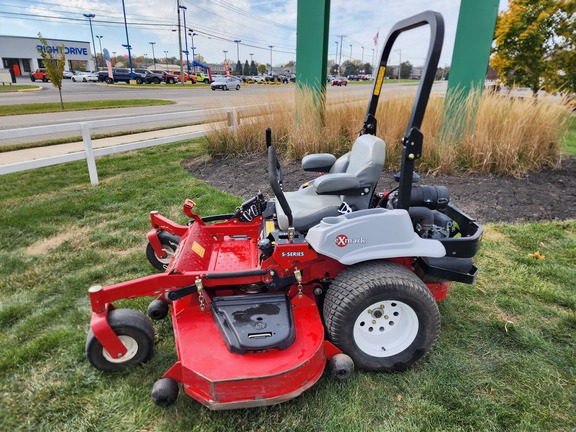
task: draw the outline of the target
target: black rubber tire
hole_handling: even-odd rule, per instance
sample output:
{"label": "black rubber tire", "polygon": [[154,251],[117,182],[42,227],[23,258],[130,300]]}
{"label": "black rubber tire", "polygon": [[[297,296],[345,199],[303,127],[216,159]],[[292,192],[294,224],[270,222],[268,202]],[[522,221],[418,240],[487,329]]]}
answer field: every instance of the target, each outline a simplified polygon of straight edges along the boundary
{"label": "black rubber tire", "polygon": [[106,84],[113,84],[114,82],[114,80],[112,78],[108,77],[106,77],[105,80]]}
{"label": "black rubber tire", "polygon": [[215,91],[215,88],[212,88],[212,91]]}
{"label": "black rubber tire", "polygon": [[43,76],[42,78],[42,82],[47,82],[48,80],[46,76]]}
{"label": "black rubber tire", "polygon": [[144,83],[143,82],[142,78],[137,77],[136,79],[135,77],[136,84],[140,85],[140,84]]}
{"label": "black rubber tire", "polygon": [[32,74],[30,77],[32,82],[35,82],[36,80],[36,79]]}
{"label": "black rubber tire", "polygon": [[96,338],[91,330],[89,331],[86,342],[85,353],[90,363],[97,369],[108,372],[116,371],[124,368],[129,365],[146,363],[152,356],[154,345],[154,329],[150,319],[140,312],[130,309],[118,309],[110,311],[108,315],[108,322],[113,331],[119,336],[127,336],[133,339],[136,343],[136,352],[126,360],[122,362],[111,362],[105,357],[103,345]]}
{"label": "black rubber tire", "polygon": [[169,304],[161,300],[157,299],[157,300],[152,301],[149,305],[147,309],[147,314],[151,319],[156,321],[164,319],[167,315],[169,311]]}
{"label": "black rubber tire", "polygon": [[240,90],[240,85],[237,85],[236,88],[237,91]]}
{"label": "black rubber tire", "polygon": [[152,81],[155,84],[160,84],[161,80],[157,77],[154,77]]}
{"label": "black rubber tire", "polygon": [[85,78],[83,78],[82,82],[87,82],[87,79]]}
{"label": "black rubber tire", "polygon": [[[170,253],[167,258],[162,260],[158,258],[153,249],[151,244],[148,242],[146,249],[146,257],[153,267],[160,271],[164,271],[166,266],[168,265],[171,257]],[[172,253],[174,253],[180,241],[180,237],[176,236],[162,230],[158,235],[160,242],[164,247],[172,250]]]}
{"label": "black rubber tire", "polygon": [[[330,340],[345,353],[350,356],[358,369],[370,371],[404,371],[426,356],[435,344],[440,330],[440,314],[433,296],[425,285],[413,272],[398,264],[386,261],[372,261],[351,266],[338,275],[327,291],[324,301],[323,310],[326,329]],[[375,338],[368,336],[366,340],[356,339],[354,330],[357,320],[360,321],[357,333],[362,339],[362,334],[372,329],[371,324],[365,328],[361,317],[372,305],[386,302],[394,308],[397,304],[402,306],[399,313],[395,310],[394,315],[399,317],[389,319],[387,314],[376,317],[390,323],[390,327],[397,323],[396,328],[389,327],[387,332],[382,334],[381,339],[399,334],[406,339],[405,346],[396,349],[397,353],[386,356],[367,352],[372,345],[380,345],[377,331],[384,332],[384,326],[374,331]],[[406,326],[416,327],[416,323],[417,327],[413,336],[404,336]]]}
{"label": "black rubber tire", "polygon": [[175,82],[176,81],[172,78],[169,78],[167,81],[168,84],[174,84]]}
{"label": "black rubber tire", "polygon": [[228,88],[225,84],[223,87],[223,90],[227,91],[228,89]]}
{"label": "black rubber tire", "polygon": [[157,406],[162,407],[167,407],[174,403],[178,397],[179,389],[178,382],[173,379],[169,378],[162,378],[155,383],[152,389],[151,396],[152,400]]}
{"label": "black rubber tire", "polygon": [[348,355],[344,354],[337,354],[329,360],[328,365],[331,375],[335,379],[340,381],[344,381],[350,378],[354,371],[354,362]]}

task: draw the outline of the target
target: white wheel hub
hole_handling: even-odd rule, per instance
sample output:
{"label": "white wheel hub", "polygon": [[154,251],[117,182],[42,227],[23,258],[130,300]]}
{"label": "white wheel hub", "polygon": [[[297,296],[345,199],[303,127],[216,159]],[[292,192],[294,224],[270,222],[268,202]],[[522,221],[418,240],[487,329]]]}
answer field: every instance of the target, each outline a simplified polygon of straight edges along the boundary
{"label": "white wheel hub", "polygon": [[407,349],[415,339],[419,328],[419,320],[414,310],[408,305],[402,302],[393,300],[374,303],[360,313],[354,324],[353,335],[356,345],[366,354],[379,358],[393,356]]}
{"label": "white wheel hub", "polygon": [[127,350],[126,354],[119,358],[115,358],[111,356],[105,348],[103,348],[103,356],[108,362],[117,364],[126,362],[134,358],[138,351],[138,345],[137,341],[133,338],[129,336],[125,335],[119,335],[118,337]]}
{"label": "white wheel hub", "polygon": [[170,262],[174,254],[174,250],[171,247],[166,245],[162,245],[162,248],[165,253],[166,251],[166,257],[164,258],[160,258],[155,254],[156,257],[159,262],[163,264],[168,265]]}

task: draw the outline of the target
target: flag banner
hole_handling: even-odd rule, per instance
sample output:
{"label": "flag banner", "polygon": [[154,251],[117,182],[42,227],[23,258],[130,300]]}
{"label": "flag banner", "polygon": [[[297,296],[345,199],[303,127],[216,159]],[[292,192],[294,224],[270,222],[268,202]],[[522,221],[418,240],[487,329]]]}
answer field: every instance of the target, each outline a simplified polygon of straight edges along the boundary
{"label": "flag banner", "polygon": [[377,46],[378,44],[379,34],[379,30],[376,35],[375,35],[373,39],[374,41],[374,45]]}
{"label": "flag banner", "polygon": [[108,50],[106,49],[103,50],[103,51],[108,71],[108,76],[113,79],[112,65],[110,55]]}

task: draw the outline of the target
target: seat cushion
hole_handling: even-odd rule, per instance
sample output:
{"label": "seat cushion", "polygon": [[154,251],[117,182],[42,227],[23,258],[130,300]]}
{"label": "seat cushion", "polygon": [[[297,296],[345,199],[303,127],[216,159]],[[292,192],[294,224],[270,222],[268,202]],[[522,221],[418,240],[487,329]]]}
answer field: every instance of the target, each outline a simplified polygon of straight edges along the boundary
{"label": "seat cushion", "polygon": [[[317,195],[313,187],[309,187],[292,192],[284,192],[285,196],[290,206],[292,212],[294,228],[299,231],[305,232],[325,217],[341,215],[338,210],[342,203],[340,195]],[[276,212],[280,229],[284,231],[288,230],[288,219],[280,205],[275,198]]]}

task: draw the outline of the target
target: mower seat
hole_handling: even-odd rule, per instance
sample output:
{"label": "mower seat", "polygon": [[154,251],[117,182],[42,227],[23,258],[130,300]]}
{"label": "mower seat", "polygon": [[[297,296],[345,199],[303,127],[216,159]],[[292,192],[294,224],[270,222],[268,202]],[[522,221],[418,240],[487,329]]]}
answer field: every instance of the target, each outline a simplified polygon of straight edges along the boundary
{"label": "mower seat", "polygon": [[[344,172],[331,172],[317,178],[306,187],[293,192],[285,192],[284,194],[292,212],[294,228],[301,232],[305,232],[326,217],[341,215],[340,208],[345,207],[344,212],[369,208],[370,202],[383,168],[385,159],[385,144],[383,140],[373,135],[361,135],[356,140],[350,153],[344,156],[348,163]],[[279,227],[285,232],[288,228],[288,219],[277,200],[275,204]]]}

